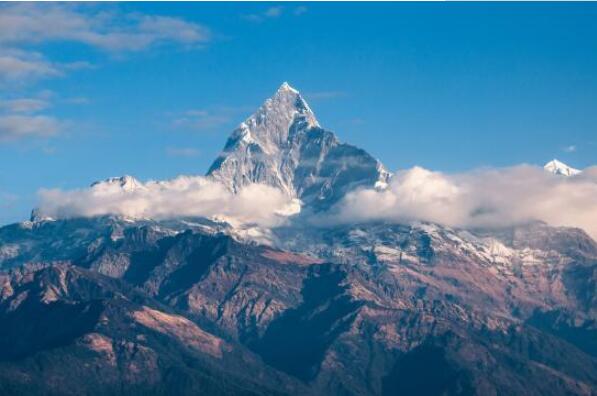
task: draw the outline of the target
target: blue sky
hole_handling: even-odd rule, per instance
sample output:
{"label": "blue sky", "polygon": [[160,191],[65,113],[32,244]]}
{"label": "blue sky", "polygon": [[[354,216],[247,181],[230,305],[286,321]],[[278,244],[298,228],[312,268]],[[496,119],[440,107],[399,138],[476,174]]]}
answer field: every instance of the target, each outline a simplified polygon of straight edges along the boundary
{"label": "blue sky", "polygon": [[323,126],[334,131],[343,140],[365,148],[393,170],[418,165],[453,173],[479,167],[501,167],[525,162],[540,165],[555,157],[580,168],[595,164],[597,148],[597,3],[375,3],[134,3],[81,5],[0,4],[0,224],[25,219],[36,200],[39,187],[78,188],[105,177],[130,174],[144,180],[169,178],[179,174],[203,174],[222,147],[228,134],[285,80],[302,92]]}

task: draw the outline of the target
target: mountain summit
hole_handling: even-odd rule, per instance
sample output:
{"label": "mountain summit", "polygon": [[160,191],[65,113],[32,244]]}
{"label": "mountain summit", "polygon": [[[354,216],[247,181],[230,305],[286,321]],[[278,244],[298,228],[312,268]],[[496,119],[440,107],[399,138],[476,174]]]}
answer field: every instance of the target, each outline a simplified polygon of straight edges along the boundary
{"label": "mountain summit", "polygon": [[549,172],[558,175],[568,176],[572,176],[581,173],[581,171],[577,169],[571,167],[555,159],[552,160],[544,165],[544,169]]}
{"label": "mountain summit", "polygon": [[221,182],[235,192],[247,184],[260,183],[272,186],[279,189],[292,198],[299,198],[305,205],[310,205],[316,210],[327,208],[337,201],[348,191],[357,187],[372,187],[386,184],[389,174],[381,163],[362,149],[340,142],[333,132],[321,128],[312,110],[298,91],[285,82],[280,87],[271,98],[267,99],[258,110],[235,129],[229,138],[222,152],[209,169],[208,174]]}

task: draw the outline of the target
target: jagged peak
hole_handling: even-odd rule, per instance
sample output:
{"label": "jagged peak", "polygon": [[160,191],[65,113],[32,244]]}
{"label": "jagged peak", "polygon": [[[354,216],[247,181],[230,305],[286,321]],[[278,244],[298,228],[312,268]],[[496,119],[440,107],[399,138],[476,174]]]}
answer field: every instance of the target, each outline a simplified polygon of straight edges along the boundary
{"label": "jagged peak", "polygon": [[126,175],[118,177],[111,177],[106,179],[102,181],[97,181],[92,183],[90,187],[94,188],[98,188],[102,186],[108,186],[117,185],[126,191],[132,191],[143,187],[143,183],[134,177],[129,175]]}
{"label": "jagged peak", "polygon": [[283,83],[273,95],[265,101],[257,111],[240,124],[227,141],[223,151],[213,163],[207,174],[221,182],[234,192],[251,183],[260,183],[275,187],[290,197],[300,199],[303,204],[319,208],[328,207],[340,199],[348,191],[358,187],[374,187],[380,189],[386,188],[390,176],[381,163],[364,151],[348,144],[341,143],[334,133],[320,127],[311,109],[298,91],[287,83]]}
{"label": "jagged peak", "polygon": [[290,127],[296,122],[305,122],[309,128],[320,126],[313,112],[307,103],[297,90],[284,82],[273,95],[260,106],[257,111],[240,124],[232,134],[226,146],[225,151],[235,150],[240,146],[257,145],[265,152],[272,152],[287,143]]}

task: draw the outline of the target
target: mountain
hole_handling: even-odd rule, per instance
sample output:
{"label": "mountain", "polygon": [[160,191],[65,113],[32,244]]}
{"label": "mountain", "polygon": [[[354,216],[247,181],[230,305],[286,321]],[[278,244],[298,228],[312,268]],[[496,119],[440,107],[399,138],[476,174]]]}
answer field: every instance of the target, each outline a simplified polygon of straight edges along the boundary
{"label": "mountain", "polygon": [[577,169],[571,167],[555,159],[552,160],[544,165],[544,169],[549,172],[557,175],[568,176],[573,176],[582,172]]}
{"label": "mountain", "polygon": [[131,176],[126,175],[119,177],[112,177],[105,180],[92,183],[90,187],[94,189],[103,189],[112,187],[116,187],[120,188],[125,191],[133,191],[144,187],[142,182]]}
{"label": "mountain", "polygon": [[[198,224],[186,220],[133,222],[116,218],[45,221],[30,228],[0,230],[2,246],[12,246],[12,255],[2,260],[2,265],[16,267],[5,276],[11,281],[3,286],[7,310],[18,305],[20,292],[43,299],[48,293],[65,297],[69,303],[99,299],[121,294],[137,305],[123,307],[121,316],[107,321],[121,327],[130,322],[128,311],[138,312],[142,306],[181,317],[256,359],[255,370],[262,369],[266,378],[254,385],[263,392],[278,380],[288,386],[287,394],[392,394],[396,393],[447,394],[501,393],[510,394],[590,394],[597,384],[597,311],[597,244],[580,230],[533,224],[505,230],[457,230],[430,224],[397,225],[387,224],[356,224],[318,230],[289,228],[275,231],[287,246],[283,249],[241,242],[210,223]],[[27,360],[10,356],[7,361],[33,376],[33,361],[70,360],[81,337],[99,330],[94,328],[64,341],[64,349],[56,349],[52,341],[41,338]],[[100,284],[83,288],[100,294],[83,298],[67,276],[53,276],[51,281],[39,281],[49,292],[18,286],[22,264],[32,267],[29,278],[47,279],[44,273],[51,270],[80,273]],[[12,325],[25,330],[33,321],[51,314],[51,306],[39,304],[34,313],[16,316]],[[226,378],[242,378],[247,369],[229,364]],[[152,343],[143,345],[161,354],[165,350]],[[132,329],[124,339],[135,339],[139,330]],[[189,368],[184,358],[171,364]],[[99,334],[121,340],[107,329]],[[190,335],[183,343],[195,342]],[[2,338],[10,340],[16,331]],[[111,288],[117,291],[102,297]]]}
{"label": "mountain", "polygon": [[[491,229],[460,229],[426,222],[396,223],[380,221],[315,227],[294,219],[268,230],[269,245],[243,236],[237,226],[206,218],[140,219],[112,215],[91,217],[39,219],[0,227],[0,394],[136,394],[435,395],[595,395],[597,384],[597,243],[582,230],[535,222]],[[233,133],[206,178],[220,181],[233,193],[254,182],[267,184],[302,202],[302,211],[320,213],[357,187],[383,188],[389,177],[382,165],[365,151],[341,142],[330,132],[322,129],[300,93],[285,84]],[[90,189],[134,191],[148,187],[128,176],[95,183]]]}
{"label": "mountain", "polygon": [[105,394],[116,395],[141,394],[155,395],[178,394],[211,394],[276,395],[307,390],[291,378],[261,365],[254,355],[241,346],[225,340],[204,330],[193,322],[118,280],[74,266],[59,264],[50,266],[38,265],[21,268],[1,277],[0,316],[2,324],[0,331],[0,390],[1,394],[54,395]]}
{"label": "mountain", "polygon": [[251,116],[244,121],[230,136],[221,154],[214,162],[208,171],[208,175],[222,182],[232,191],[236,191],[250,183],[263,183],[280,189],[290,197],[299,199],[308,207],[318,210],[328,208],[351,190],[358,187],[384,186],[387,181],[389,174],[380,162],[363,150],[348,144],[341,143],[333,133],[320,127],[314,114],[299,92],[284,82],[274,95],[270,98]]}

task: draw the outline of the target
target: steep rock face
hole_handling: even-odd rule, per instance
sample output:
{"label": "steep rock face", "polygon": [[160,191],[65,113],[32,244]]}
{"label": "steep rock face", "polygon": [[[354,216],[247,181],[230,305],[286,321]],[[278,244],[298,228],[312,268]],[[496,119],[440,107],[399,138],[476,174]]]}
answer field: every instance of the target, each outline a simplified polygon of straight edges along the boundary
{"label": "steep rock face", "polygon": [[237,191],[248,183],[262,183],[278,188],[293,198],[298,198],[306,204],[316,209],[326,208],[336,202],[349,190],[358,187],[371,187],[382,185],[387,181],[389,175],[380,162],[363,150],[339,141],[333,133],[320,127],[313,113],[298,91],[284,83],[272,97],[234,131],[228,140],[221,155],[217,158],[210,168],[207,174],[221,181],[233,191]]}

